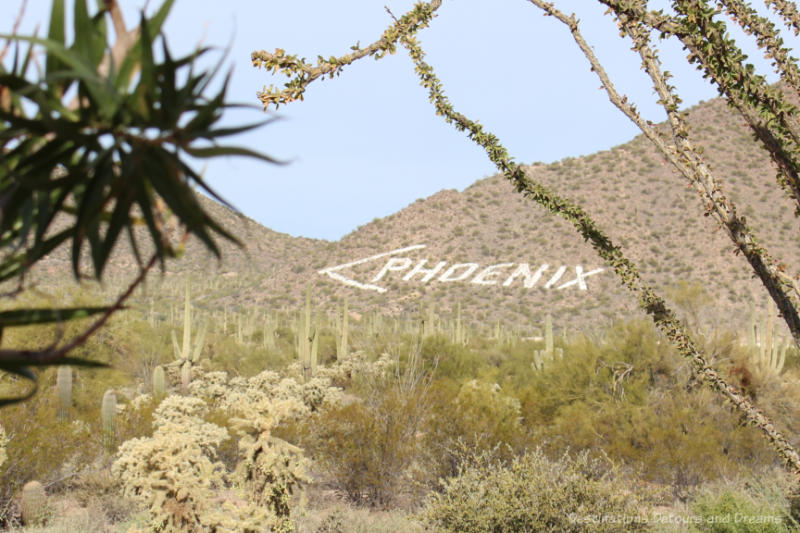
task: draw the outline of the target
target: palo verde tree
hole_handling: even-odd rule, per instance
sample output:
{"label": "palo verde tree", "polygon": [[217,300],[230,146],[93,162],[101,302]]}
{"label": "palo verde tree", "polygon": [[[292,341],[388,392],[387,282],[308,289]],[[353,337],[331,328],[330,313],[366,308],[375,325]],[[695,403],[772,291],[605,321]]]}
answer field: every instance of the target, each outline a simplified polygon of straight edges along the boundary
{"label": "palo verde tree", "polygon": [[[631,40],[633,53],[637,53],[668,118],[668,133],[641,117],[633,103],[616,91],[614,84],[582,35],[577,19],[560,11],[554,3],[530,0],[532,7],[564,25],[598,77],[611,102],[633,121],[696,191],[701,200],[702,214],[713,218],[731,239],[736,254],[742,254],[777,306],[795,341],[800,344],[800,291],[799,276],[763,246],[722,185],[694,141],[684,113],[679,110],[680,99],[661,64],[654,38],[677,38],[688,51],[688,61],[696,65],[751,127],[755,139],[774,161],[777,185],[800,207],[800,116],[789,95],[796,97],[800,89],[800,70],[781,40],[779,28],[742,0],[673,0],[670,13],[649,9],[647,0],[599,0],[616,21],[622,36]],[[571,223],[577,231],[613,269],[621,282],[635,295],[641,307],[660,330],[689,361],[695,374],[738,410],[746,422],[758,428],[800,483],[800,456],[794,446],[748,398],[727,382],[709,363],[684,324],[680,322],[661,296],[643,280],[635,264],[582,206],[554,192],[537,181],[512,159],[497,137],[452,107],[417,38],[418,31],[430,25],[443,1],[418,2],[409,12],[396,19],[375,42],[365,47],[353,46],[350,52],[312,63],[282,50],[253,52],[253,65],[290,78],[281,89],[272,86],[258,95],[265,109],[303,99],[307,87],[316,80],[339,75],[344,67],[367,56],[379,59],[403,46],[415,65],[416,74],[427,91],[437,114],[477,143],[518,192]],[[771,85],[745,61],[745,56],[728,34],[725,16],[751,35],[782,79],[780,85]],[[800,34],[800,12],[792,1],[765,0],[766,6],[792,31]]]}
{"label": "palo verde tree", "polygon": [[[214,94],[207,94],[217,68],[197,70],[196,61],[210,51],[206,47],[181,57],[173,57],[160,30],[175,0],[165,0],[150,19],[143,14],[137,27],[128,29],[116,0],[98,0],[93,11],[85,0],[74,0],[72,43],[65,41],[65,0],[53,0],[48,37],[0,35],[7,42],[0,55],[0,283],[5,283],[5,298],[26,289],[26,275],[34,264],[59,247],[69,247],[74,278],[94,277],[100,280],[114,248],[125,235],[138,262],[140,272],[113,304],[105,307],[56,309],[46,308],[0,311],[0,335],[5,327],[59,322],[95,315],[95,321],[75,337],[34,349],[0,349],[0,370],[30,379],[34,385],[21,397],[0,399],[0,406],[29,397],[35,390],[35,376],[30,367],[60,364],[90,364],[67,356],[118,311],[157,262],[163,267],[166,259],[179,256],[188,237],[193,236],[219,257],[218,239],[239,241],[206,212],[196,196],[198,188],[225,203],[191,166],[188,157],[207,158],[235,154],[275,162],[270,157],[242,148],[217,144],[220,138],[259,127],[267,121],[232,128],[218,126],[223,111],[233,105],[225,99],[229,77]],[[112,44],[106,22],[111,21],[115,36]],[[13,61],[3,62],[13,48]]]}

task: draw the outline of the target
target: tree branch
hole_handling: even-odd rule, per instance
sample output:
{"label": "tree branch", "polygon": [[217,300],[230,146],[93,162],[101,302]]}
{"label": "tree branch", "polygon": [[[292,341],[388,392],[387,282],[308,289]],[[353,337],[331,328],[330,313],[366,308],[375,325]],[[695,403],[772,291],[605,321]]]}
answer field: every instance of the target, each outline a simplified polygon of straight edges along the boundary
{"label": "tree branch", "polygon": [[[23,0],[21,7],[14,24],[11,35],[16,36],[17,34],[26,10],[28,0]],[[3,61],[7,53],[10,48],[11,43],[11,39],[7,39],[2,51],[0,51],[0,62]]]}
{"label": "tree branch", "polygon": [[[512,158],[494,135],[484,131],[481,125],[456,112],[443,92],[441,83],[430,66],[424,60],[424,54],[413,37],[403,37],[402,42],[415,64],[415,69],[422,84],[427,89],[438,114],[461,131],[466,131],[470,139],[483,147],[490,159],[515,186],[519,192],[538,203],[549,211],[569,221],[584,238],[590,242],[597,252],[614,270],[624,285],[638,296],[640,307],[651,316],[657,327],[690,362],[696,375],[701,376],[708,385],[732,403],[747,421],[760,429],[781,458],[789,467],[796,478],[800,481],[800,456],[789,441],[774,426],[772,421],[710,366],[683,325],[650,286],[645,283],[634,265],[601,229],[583,208],[556,194],[531,179]],[[565,20],[574,22],[573,33],[577,32],[577,23],[542,0],[531,0],[536,5],[554,14],[559,13]]]}
{"label": "tree branch", "polygon": [[358,44],[352,47],[353,53],[338,57],[332,56],[326,60],[319,56],[316,67],[293,55],[287,55],[283,49],[276,49],[274,53],[263,51],[253,52],[251,58],[254,67],[270,70],[273,74],[279,71],[288,76],[294,76],[284,85],[285,89],[279,90],[271,86],[256,94],[263,104],[265,112],[271,104],[277,107],[298,100],[302,101],[304,92],[309,84],[320,78],[338,76],[345,67],[364,57],[373,56],[378,60],[388,54],[395,54],[397,42],[404,36],[413,35],[428,25],[442,3],[442,0],[433,0],[429,3],[418,2],[413,9],[398,19],[394,18],[395,23],[387,29],[379,39],[365,48],[360,48]]}

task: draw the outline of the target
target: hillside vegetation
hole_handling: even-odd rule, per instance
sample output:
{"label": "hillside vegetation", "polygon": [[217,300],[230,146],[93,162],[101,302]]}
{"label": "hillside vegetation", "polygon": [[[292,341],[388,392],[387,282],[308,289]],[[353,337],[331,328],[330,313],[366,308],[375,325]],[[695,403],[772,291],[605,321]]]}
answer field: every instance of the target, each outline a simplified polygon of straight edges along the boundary
{"label": "hillside vegetation", "polygon": [[[787,481],[764,440],[690,377],[688,365],[642,320],[623,321],[589,335],[542,324],[543,338],[530,339],[501,327],[486,335],[456,316],[429,309],[423,321],[359,313],[309,300],[309,305],[287,313],[254,308],[214,309],[190,294],[202,285],[175,279],[173,306],[154,305],[125,313],[81,350],[84,357],[110,363],[111,369],[52,369],[39,376],[42,389],[31,401],[0,411],[0,424],[5,428],[7,461],[0,467],[0,517],[8,527],[43,525],[46,531],[422,531],[425,527],[446,531],[581,531],[684,530],[685,526],[744,513],[759,526],[741,531],[763,531],[764,519],[781,532],[797,519],[783,495]],[[797,443],[800,398],[798,352],[783,346],[782,361],[762,357],[763,325],[775,320],[758,312],[755,345],[744,344],[736,330],[700,328],[717,366],[761,405]],[[9,345],[50,340],[58,331],[39,327],[6,339]],[[675,297],[697,302],[697,287],[677,287]],[[100,296],[67,292],[60,299],[84,303]],[[16,382],[5,377],[2,393],[13,391]]]}

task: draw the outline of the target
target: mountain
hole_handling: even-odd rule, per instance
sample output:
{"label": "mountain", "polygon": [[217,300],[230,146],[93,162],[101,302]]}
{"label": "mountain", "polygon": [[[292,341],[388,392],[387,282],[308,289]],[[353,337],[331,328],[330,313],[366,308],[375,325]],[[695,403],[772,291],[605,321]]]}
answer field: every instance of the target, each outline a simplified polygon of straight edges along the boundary
{"label": "mountain", "polygon": [[[517,194],[503,177],[497,176],[479,180],[463,191],[443,190],[388,217],[374,220],[335,242],[293,237],[272,231],[203,197],[212,215],[246,244],[244,250],[223,242],[223,260],[220,264],[197,242],[189,241],[184,259],[170,262],[164,276],[154,275],[148,285],[157,287],[190,272],[203,286],[201,299],[206,306],[257,306],[267,308],[297,308],[305,286],[312,285],[315,305],[331,309],[346,295],[352,309],[360,313],[376,310],[391,316],[417,316],[431,304],[442,315],[450,315],[460,303],[465,318],[488,327],[499,320],[515,328],[536,330],[549,312],[558,326],[572,330],[606,323],[638,312],[635,300],[570,225]],[[764,296],[744,259],[732,253],[732,244],[710,217],[704,217],[702,201],[641,134],[630,142],[596,154],[525,167],[529,175],[561,194],[580,202],[638,266],[644,278],[665,295],[681,282],[697,283],[705,289],[697,302],[701,321],[727,324],[745,319],[751,301],[763,308]],[[710,100],[687,111],[694,142],[703,146],[715,173],[770,252],[788,265],[800,265],[800,258],[793,205],[775,186],[775,173],[767,156],[758,149],[744,123],[729,111],[722,100]],[[107,276],[109,289],[117,288],[136,271],[132,255],[122,247],[116,254]],[[36,274],[48,284],[65,279],[69,266],[67,254],[54,254],[39,267]]]}

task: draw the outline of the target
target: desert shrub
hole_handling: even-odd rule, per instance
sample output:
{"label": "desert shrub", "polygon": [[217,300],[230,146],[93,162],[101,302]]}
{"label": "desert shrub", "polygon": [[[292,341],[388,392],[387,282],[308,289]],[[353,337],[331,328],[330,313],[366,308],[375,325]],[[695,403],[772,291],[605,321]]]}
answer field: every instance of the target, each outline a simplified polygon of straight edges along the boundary
{"label": "desert shrub", "polygon": [[395,503],[400,495],[414,489],[414,484],[409,482],[414,476],[413,471],[420,468],[423,460],[423,433],[429,411],[429,381],[420,370],[421,360],[415,357],[402,374],[386,372],[360,384],[363,399],[354,398],[350,401],[331,405],[313,416],[305,426],[303,442],[310,454],[330,478],[334,487],[345,495],[352,503],[384,506]]}
{"label": "desert shrub", "polygon": [[[62,422],[57,421],[59,402],[52,390],[42,390],[33,398],[23,403],[4,407],[0,412],[0,423],[5,429],[8,441],[6,449],[8,459],[0,471],[0,525],[10,517],[5,514],[9,507],[8,503],[15,497],[26,482],[34,480],[47,484],[78,472],[102,453],[100,432],[95,433],[91,425],[81,420]],[[46,387],[46,377],[40,381]]]}
{"label": "desert shrub", "polygon": [[704,488],[696,494],[691,504],[691,510],[694,515],[689,522],[692,526],[692,531],[708,533],[774,533],[797,530],[800,525],[790,516],[790,506],[783,489],[775,484],[765,485],[757,483],[751,486],[719,485]]}
{"label": "desert shrub", "polygon": [[[578,450],[601,449],[614,461],[626,465],[644,480],[670,485],[677,497],[686,498],[691,488],[705,482],[749,473],[772,464],[774,457],[767,446],[752,429],[741,426],[738,416],[728,407],[720,404],[709,390],[694,382],[688,366],[670,347],[662,343],[649,324],[636,321],[617,325],[601,337],[580,337],[566,344],[563,359],[555,359],[533,375],[528,385],[515,389],[520,399],[529,442],[542,445],[548,452],[555,453],[567,447]],[[715,351],[721,356],[730,352],[728,342],[723,335]]]}
{"label": "desert shrub", "polygon": [[94,517],[96,522],[107,521],[111,523],[119,523],[129,519],[135,514],[141,511],[138,504],[133,500],[121,496],[120,491],[119,480],[115,478],[107,464],[103,464],[101,468],[87,470],[76,476],[69,479],[63,488],[63,494],[67,496],[65,500],[74,502],[83,508],[92,510],[100,517]]}
{"label": "desert shrub", "polygon": [[521,450],[525,443],[519,401],[511,395],[505,393],[499,385],[478,380],[471,380],[461,384],[441,378],[430,386],[431,412],[425,432],[425,443],[431,482],[435,485],[440,477],[451,477],[457,473],[461,456],[455,451],[464,444],[477,452],[494,450],[508,458],[516,451]]}
{"label": "desert shrub", "polygon": [[451,342],[445,335],[436,335],[425,338],[421,348],[422,359],[429,365],[436,365],[436,376],[450,378],[455,380],[470,379],[477,375],[481,367],[485,365],[485,354],[478,354],[469,347]]}
{"label": "desert shrub", "polygon": [[310,420],[306,428],[304,442],[311,454],[331,479],[333,486],[354,503],[385,506],[393,502],[402,491],[410,488],[405,483],[407,474],[422,451],[417,431],[422,428],[423,413],[419,408],[421,397],[404,395],[396,391],[388,391],[378,397],[363,401],[356,401],[324,411]]}
{"label": "desert shrub", "polygon": [[492,452],[484,452],[463,458],[457,475],[444,481],[441,492],[432,492],[420,517],[435,531],[467,533],[475,532],[512,533],[534,532],[633,531],[645,530],[646,516],[639,511],[637,497],[625,490],[625,486],[585,453],[572,457],[565,455],[557,460],[550,460],[538,449],[505,463]]}

